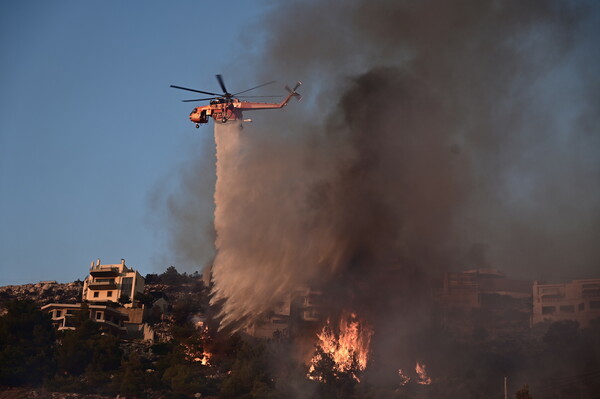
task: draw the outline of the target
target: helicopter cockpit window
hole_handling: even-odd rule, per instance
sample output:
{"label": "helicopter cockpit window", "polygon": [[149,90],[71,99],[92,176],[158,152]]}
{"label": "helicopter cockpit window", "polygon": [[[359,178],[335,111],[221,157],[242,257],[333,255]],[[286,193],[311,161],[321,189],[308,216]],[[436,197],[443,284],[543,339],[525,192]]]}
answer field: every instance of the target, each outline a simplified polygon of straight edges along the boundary
{"label": "helicopter cockpit window", "polygon": [[196,109],[194,108],[190,114],[190,116],[196,113]]}

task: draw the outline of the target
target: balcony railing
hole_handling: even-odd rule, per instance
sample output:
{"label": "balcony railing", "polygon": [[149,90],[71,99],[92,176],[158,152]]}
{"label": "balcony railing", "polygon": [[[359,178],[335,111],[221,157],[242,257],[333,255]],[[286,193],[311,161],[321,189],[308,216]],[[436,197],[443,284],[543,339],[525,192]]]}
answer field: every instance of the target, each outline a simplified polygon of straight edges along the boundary
{"label": "balcony railing", "polygon": [[117,287],[116,283],[114,282],[106,281],[108,282],[101,281],[103,282],[95,282],[93,281],[89,283],[89,288],[92,289],[98,290],[107,289],[116,289]]}
{"label": "balcony railing", "polygon": [[119,275],[119,272],[117,268],[96,268],[94,267],[90,269],[90,274],[94,277],[115,277]]}
{"label": "balcony railing", "polygon": [[541,300],[545,303],[553,303],[565,301],[566,299],[565,297],[549,296],[542,296]]}

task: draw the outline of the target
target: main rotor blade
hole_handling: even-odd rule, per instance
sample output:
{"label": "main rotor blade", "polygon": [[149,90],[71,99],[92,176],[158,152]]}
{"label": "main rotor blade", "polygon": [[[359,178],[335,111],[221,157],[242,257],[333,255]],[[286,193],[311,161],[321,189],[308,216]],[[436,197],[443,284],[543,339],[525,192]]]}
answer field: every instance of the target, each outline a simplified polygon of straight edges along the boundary
{"label": "main rotor blade", "polygon": [[[221,96],[217,97],[212,97],[199,99],[185,100],[180,100],[183,102],[190,102],[203,101],[216,99],[220,98],[224,98]],[[284,96],[282,96],[276,95],[278,96],[238,96],[241,98],[280,98]]]}
{"label": "main rotor blade", "polygon": [[251,88],[234,94],[234,96],[238,96],[236,95],[241,94],[258,88],[271,84],[277,82],[275,81],[272,81],[265,83]]}
{"label": "main rotor blade", "polygon": [[216,77],[219,83],[222,90],[223,90],[223,94],[229,94],[224,84],[224,82],[222,76],[223,75],[217,74]]}
{"label": "main rotor blade", "polygon": [[260,96],[237,96],[235,97],[244,98],[280,98],[284,96],[278,95],[262,95]]}
{"label": "main rotor blade", "polygon": [[178,89],[185,90],[193,92],[195,92],[203,94],[220,96],[220,94],[216,93],[209,92],[192,89],[179,86],[171,85],[170,86],[170,87]]}
{"label": "main rotor blade", "polygon": [[210,97],[208,98],[197,99],[187,100],[180,100],[183,102],[193,102],[200,101],[211,100],[216,99],[221,97]]}

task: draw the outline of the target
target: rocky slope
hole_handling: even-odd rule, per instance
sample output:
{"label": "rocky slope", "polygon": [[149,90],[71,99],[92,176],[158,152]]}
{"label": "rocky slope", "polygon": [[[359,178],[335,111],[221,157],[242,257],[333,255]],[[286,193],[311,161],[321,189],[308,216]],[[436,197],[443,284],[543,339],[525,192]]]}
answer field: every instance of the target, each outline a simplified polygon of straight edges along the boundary
{"label": "rocky slope", "polygon": [[79,281],[68,283],[58,283],[54,281],[47,281],[34,284],[12,285],[0,287],[0,314],[4,312],[6,302],[17,299],[22,300],[33,300],[41,306],[50,303],[75,303],[81,300],[81,295],[83,282]]}

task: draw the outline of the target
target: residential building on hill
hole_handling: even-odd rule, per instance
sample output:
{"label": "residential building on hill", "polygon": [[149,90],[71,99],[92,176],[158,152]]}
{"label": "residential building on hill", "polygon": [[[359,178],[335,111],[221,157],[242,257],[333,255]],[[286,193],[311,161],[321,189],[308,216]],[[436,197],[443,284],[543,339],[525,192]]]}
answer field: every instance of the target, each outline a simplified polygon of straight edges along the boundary
{"label": "residential building on hill", "polygon": [[58,330],[76,329],[72,317],[79,311],[87,308],[91,320],[100,324],[103,329],[118,335],[126,335],[130,337],[137,337],[147,340],[154,340],[154,333],[151,327],[144,323],[145,307],[136,299],[139,295],[144,293],[145,283],[144,278],[135,270],[126,266],[125,261],[122,259],[120,264],[113,264],[101,265],[99,258],[96,263],[92,262],[88,275],[84,281],[81,302],[75,304],[51,303],[43,306],[42,310],[47,312],[51,315],[53,323]]}
{"label": "residential building on hill", "polygon": [[526,332],[530,329],[531,311],[532,281],[507,278],[505,274],[495,269],[473,269],[459,272],[446,272],[435,293],[435,307],[438,320],[445,328],[459,333],[463,336],[467,336],[475,331],[481,334],[493,336],[500,336],[509,332]]}
{"label": "residential building on hill", "polygon": [[532,281],[509,279],[501,272],[494,269],[474,269],[460,272],[445,272],[442,287],[437,294],[437,298],[444,307],[449,308],[480,308],[487,302],[490,296],[504,296],[516,299],[529,299],[531,296]]}
{"label": "residential building on hill", "polygon": [[284,300],[275,305],[271,311],[263,316],[262,319],[246,328],[245,332],[250,335],[259,338],[275,338],[289,335],[291,332],[302,328],[312,323],[319,321],[322,292],[313,289],[307,285],[299,285],[293,292],[284,298]]}
{"label": "residential building on hill", "polygon": [[[129,319],[127,314],[121,312],[117,309],[108,305],[88,304],[90,319],[98,323],[107,330],[117,335],[125,334],[127,332],[126,323]],[[64,304],[52,303],[43,306],[41,309],[51,315],[53,325],[59,330],[74,330],[75,326],[73,322],[73,315],[82,309],[82,303],[72,304]]]}
{"label": "residential building on hill", "polygon": [[122,298],[127,298],[130,302],[123,305],[128,308],[136,307],[136,294],[144,292],[144,278],[135,270],[126,266],[124,258],[120,264],[113,264],[101,265],[99,258],[96,263],[92,262],[89,273],[84,282],[83,291],[83,300],[91,302],[117,302]]}
{"label": "residential building on hill", "polygon": [[575,280],[566,283],[552,284],[540,284],[535,280],[533,287],[533,307],[532,324],[536,324],[544,321],[548,321],[552,322],[564,320],[574,320],[578,322],[582,328],[589,326],[591,320],[600,317],[600,279],[586,279],[584,280]]}

